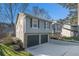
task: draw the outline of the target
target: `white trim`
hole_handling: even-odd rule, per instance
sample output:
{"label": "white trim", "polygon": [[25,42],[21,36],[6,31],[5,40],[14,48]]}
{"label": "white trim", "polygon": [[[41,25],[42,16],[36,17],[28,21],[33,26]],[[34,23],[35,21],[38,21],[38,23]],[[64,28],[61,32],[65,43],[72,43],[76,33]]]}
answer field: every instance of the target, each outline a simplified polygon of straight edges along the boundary
{"label": "white trim", "polygon": [[50,30],[50,29],[46,27],[46,30]]}
{"label": "white trim", "polygon": [[41,34],[39,34],[39,44],[41,44]]}
{"label": "white trim", "polygon": [[48,35],[48,43],[49,41],[49,33]]}
{"label": "white trim", "polygon": [[36,27],[32,26],[32,29],[38,29],[38,27]]}
{"label": "white trim", "polygon": [[27,34],[24,34],[24,48],[28,49],[27,48]]}
{"label": "white trim", "polygon": [[37,33],[38,34],[35,33],[30,33],[26,35],[40,35]]}

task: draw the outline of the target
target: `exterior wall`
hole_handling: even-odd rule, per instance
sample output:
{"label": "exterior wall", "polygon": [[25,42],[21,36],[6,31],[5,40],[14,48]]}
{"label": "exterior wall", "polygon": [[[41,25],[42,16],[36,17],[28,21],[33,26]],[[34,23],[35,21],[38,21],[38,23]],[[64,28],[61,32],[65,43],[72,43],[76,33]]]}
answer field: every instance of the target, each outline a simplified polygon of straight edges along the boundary
{"label": "exterior wall", "polygon": [[[67,37],[71,37],[73,34],[70,30],[66,30],[69,29],[71,29],[71,26],[69,25],[63,25],[61,35]],[[66,29],[64,28],[68,28]]]}
{"label": "exterior wall", "polygon": [[[26,18],[26,29],[25,33],[51,33],[52,31],[52,30],[51,26],[53,25],[50,25],[50,29],[44,29],[44,21],[40,20],[39,23],[39,28],[36,28],[30,27],[30,18]],[[37,20],[39,19],[34,19]],[[50,24],[52,24],[51,22]]]}
{"label": "exterior wall", "polygon": [[[27,37],[28,35],[36,35],[36,34],[40,36],[40,35],[43,35],[44,34],[44,35],[48,35],[48,38],[49,38],[49,33],[51,33],[52,32],[52,29],[51,26],[52,26],[52,22],[44,21],[39,19],[40,22],[39,22],[39,28],[33,28],[30,26],[30,18],[27,17],[27,15],[23,13],[20,13],[18,17],[18,19],[16,24],[16,37],[22,40],[24,48],[27,48]],[[44,29],[44,22],[47,22],[50,23],[50,29]],[[38,19],[32,18],[33,20],[38,20]],[[40,40],[39,40],[39,44],[40,44]],[[41,39],[39,38],[39,39]]]}
{"label": "exterior wall", "polygon": [[71,29],[75,30],[73,32],[73,36],[79,36],[78,30],[78,26],[71,26]]}
{"label": "exterior wall", "polygon": [[[23,43],[24,41],[24,25],[25,19],[24,21],[25,17],[25,16],[22,12],[18,17],[17,23],[16,26],[16,36],[17,38],[22,40]],[[24,43],[23,44],[24,46]]]}
{"label": "exterior wall", "polygon": [[78,4],[78,32],[79,30],[79,2]]}
{"label": "exterior wall", "polygon": [[79,2],[78,4],[78,27],[79,25]]}

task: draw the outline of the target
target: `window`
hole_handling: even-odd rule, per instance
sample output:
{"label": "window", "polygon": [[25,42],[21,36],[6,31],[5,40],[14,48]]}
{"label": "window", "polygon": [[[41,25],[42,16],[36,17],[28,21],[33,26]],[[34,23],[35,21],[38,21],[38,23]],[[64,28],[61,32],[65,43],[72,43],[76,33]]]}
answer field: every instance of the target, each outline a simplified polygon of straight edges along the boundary
{"label": "window", "polygon": [[46,22],[44,22],[44,29],[46,29]]}
{"label": "window", "polygon": [[38,28],[38,24],[39,26],[38,21],[37,19],[32,19],[32,28]]}
{"label": "window", "polygon": [[49,26],[49,30],[50,28],[50,22],[48,26]]}
{"label": "window", "polygon": [[48,22],[46,22],[46,29],[49,29],[50,26]]}
{"label": "window", "polygon": [[49,27],[51,26],[49,25],[51,24],[47,23],[47,28],[50,29]]}
{"label": "window", "polygon": [[44,29],[50,29],[50,23],[44,21]]}

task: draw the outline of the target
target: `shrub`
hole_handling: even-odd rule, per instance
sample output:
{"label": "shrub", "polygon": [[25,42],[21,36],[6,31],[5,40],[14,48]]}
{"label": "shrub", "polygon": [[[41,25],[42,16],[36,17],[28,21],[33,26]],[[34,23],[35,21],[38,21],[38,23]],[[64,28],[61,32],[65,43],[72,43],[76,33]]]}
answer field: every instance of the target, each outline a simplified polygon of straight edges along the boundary
{"label": "shrub", "polygon": [[21,47],[19,48],[23,48],[23,44],[21,40],[17,40],[17,44]]}
{"label": "shrub", "polygon": [[51,39],[55,39],[59,40],[63,38],[62,37],[60,33],[54,33],[51,37]]}
{"label": "shrub", "polygon": [[10,35],[5,36],[7,37],[2,38],[2,39],[1,43],[6,44],[17,44],[19,40],[21,42],[19,39]]}
{"label": "shrub", "polygon": [[75,36],[71,37],[63,37],[64,40],[79,40],[79,37],[78,36]]}
{"label": "shrub", "polygon": [[17,38],[10,35],[8,35],[8,36],[3,38],[1,42],[1,43],[6,44],[6,45],[11,47],[16,50],[23,50],[24,48],[23,49],[23,44],[21,40]]}
{"label": "shrub", "polygon": [[10,36],[8,36],[4,38],[3,39],[2,43],[6,44],[10,44],[13,43],[12,37]]}

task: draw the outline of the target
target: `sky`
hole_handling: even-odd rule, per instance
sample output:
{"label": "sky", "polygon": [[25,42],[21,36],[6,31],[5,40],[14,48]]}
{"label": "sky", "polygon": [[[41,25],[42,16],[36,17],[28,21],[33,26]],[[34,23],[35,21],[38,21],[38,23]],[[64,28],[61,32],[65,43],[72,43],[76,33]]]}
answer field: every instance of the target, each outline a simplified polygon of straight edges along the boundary
{"label": "sky", "polygon": [[39,8],[43,8],[48,12],[52,19],[57,20],[66,18],[69,13],[69,10],[65,8],[58,4],[54,3],[30,3],[28,7],[29,11],[30,9],[31,11],[33,6],[38,6]]}
{"label": "sky", "polygon": [[[63,19],[66,18],[69,13],[69,10],[64,7],[62,7],[61,5],[55,3],[29,3],[27,8],[25,9],[25,12],[27,12],[27,13],[31,13],[30,11],[32,11],[32,9],[34,6],[38,6],[39,8],[42,8],[45,9],[51,17],[51,20],[53,19],[53,20],[59,20],[59,19]],[[0,15],[0,22],[4,22],[4,20],[5,20],[5,22],[7,22],[10,23],[11,21],[7,21],[11,19],[8,19],[8,17],[5,17],[3,15],[6,15],[7,13],[6,10],[9,8],[8,5],[7,6],[4,4],[2,5],[2,11],[1,11],[3,15]],[[21,3],[17,4],[17,6],[12,6],[13,8],[12,10],[13,10],[13,14],[14,15],[13,18],[14,18],[14,24],[16,22],[16,17],[18,13],[21,12],[19,11],[21,9],[20,6],[22,6],[22,4]],[[17,9],[16,11],[14,11],[15,9]],[[2,16],[3,20],[1,19]],[[16,12],[15,14],[14,12]],[[19,7],[17,8],[17,7]],[[9,15],[10,16],[10,14]],[[10,17],[9,17],[10,18]],[[6,18],[6,19],[5,19]]]}

